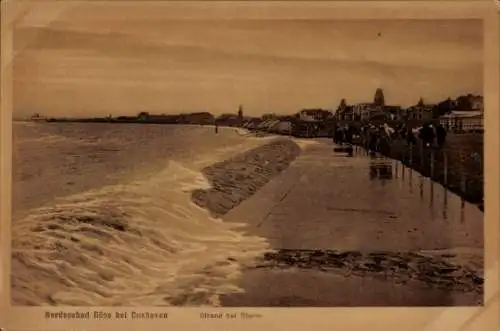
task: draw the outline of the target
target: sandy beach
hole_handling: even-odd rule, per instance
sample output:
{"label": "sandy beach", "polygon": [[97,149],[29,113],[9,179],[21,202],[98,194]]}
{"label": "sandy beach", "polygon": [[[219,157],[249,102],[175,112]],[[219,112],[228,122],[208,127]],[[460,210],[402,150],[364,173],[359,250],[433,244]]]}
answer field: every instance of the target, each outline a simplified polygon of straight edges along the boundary
{"label": "sandy beach", "polygon": [[[460,198],[406,168],[404,176],[402,165],[384,158],[371,159],[359,149],[353,157],[334,154],[332,145],[327,140],[304,146],[301,154],[288,168],[246,201],[240,203],[223,203],[223,191],[227,196],[251,186],[244,182],[239,186],[226,181],[219,182],[217,203],[212,202],[221,215],[234,206],[223,218],[225,222],[245,222],[247,234],[262,236],[270,242],[271,250],[246,268],[240,280],[244,293],[222,295],[222,304],[228,306],[421,306],[476,305],[481,303],[483,287],[482,214],[475,206],[467,204],[461,211]],[[227,169],[233,169],[230,177],[238,177],[238,169],[245,174],[247,157],[237,157],[218,167],[220,179]],[[255,151],[262,158],[269,160],[264,153]],[[236,194],[241,197],[249,194]]]}

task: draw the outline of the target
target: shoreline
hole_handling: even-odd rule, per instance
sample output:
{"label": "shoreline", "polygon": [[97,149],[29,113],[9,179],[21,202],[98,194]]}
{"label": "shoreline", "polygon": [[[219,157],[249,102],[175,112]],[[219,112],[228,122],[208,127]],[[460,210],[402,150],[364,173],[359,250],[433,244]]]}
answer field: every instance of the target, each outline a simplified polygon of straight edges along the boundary
{"label": "shoreline", "polygon": [[[18,306],[35,306],[41,304],[52,306],[88,306],[92,305],[105,306],[128,304],[149,305],[207,305],[218,290],[235,290],[226,286],[227,280],[237,273],[236,263],[225,261],[228,250],[239,262],[266,248],[265,243],[257,238],[245,237],[234,227],[213,219],[208,212],[196,207],[189,198],[192,188],[205,187],[206,181],[199,171],[207,165],[226,160],[236,153],[246,152],[267,143],[268,139],[239,139],[235,145],[227,144],[197,156],[189,165],[171,160],[157,172],[147,172],[135,178],[63,196],[53,203],[29,209],[26,216],[14,223],[17,235],[12,250],[11,304]],[[141,288],[141,298],[120,287],[120,283]],[[154,286],[165,289],[155,293]],[[164,274],[171,274],[171,280],[165,279]],[[157,277],[156,268],[161,271],[162,276]],[[200,246],[206,246],[207,250],[199,250]]]}
{"label": "shoreline", "polygon": [[191,195],[192,201],[199,207],[207,209],[213,217],[221,217],[234,208],[249,198],[266,184],[283,171],[291,164],[300,153],[301,149],[293,140],[281,139],[278,137],[272,141],[250,150],[204,168],[201,172],[207,179],[210,183],[211,188],[207,190],[198,189],[193,191]]}
{"label": "shoreline", "polygon": [[[247,216],[258,208],[267,209],[261,202],[267,200],[265,196],[271,195],[278,199],[279,193],[272,193],[274,186],[286,191],[282,185],[289,180],[280,178],[293,170],[289,168],[274,179],[253,197],[245,201],[239,206],[230,210],[221,218],[226,222],[239,222],[244,220],[247,225],[245,231],[247,235],[257,235],[272,241],[270,251],[250,265],[242,266],[242,276],[239,284],[245,289],[245,293],[221,295],[221,305],[226,307],[241,306],[271,306],[276,307],[317,306],[360,306],[388,306],[406,305],[417,306],[450,306],[459,305],[468,306],[482,304],[482,296],[484,288],[482,253],[475,249],[475,253],[469,256],[465,255],[452,243],[448,251],[428,253],[421,250],[392,249],[386,250],[375,248],[354,250],[344,249],[326,249],[318,242],[317,249],[298,246],[276,246],[273,234],[269,233],[258,219],[262,217],[267,218],[265,211],[258,211],[255,216]],[[367,294],[366,298],[353,297],[354,289],[361,285],[366,286],[379,286],[386,289],[390,298],[386,301],[374,294]],[[311,297],[312,289],[309,293],[297,284],[306,281],[317,285],[317,299]],[[335,291],[347,291],[346,298],[333,298],[324,293],[328,287]],[[322,236],[320,232],[327,230],[318,228],[315,235]],[[293,235],[300,239],[300,229]],[[343,234],[339,233],[332,236],[332,240]],[[281,197],[276,203],[283,203]],[[289,291],[296,292],[287,296]],[[284,234],[277,233],[278,238]]]}
{"label": "shoreline", "polygon": [[[270,248],[258,253],[261,258],[241,259],[237,257],[239,253],[222,253],[216,265],[205,261],[208,270],[217,268],[219,262],[229,264],[242,271],[241,281],[247,294],[221,294],[222,306],[255,305],[279,305],[298,306],[305,302],[310,306],[347,305],[346,301],[326,297],[342,288],[351,291],[357,286],[372,286],[378,284],[395,296],[387,304],[422,304],[432,299],[444,305],[456,295],[461,296],[462,304],[469,305],[477,301],[477,294],[482,291],[482,277],[477,271],[481,267],[468,267],[450,260],[450,256],[435,256],[431,258],[402,249],[384,250],[376,245],[366,247],[362,241],[351,247],[343,247],[342,240],[349,239],[342,231],[342,219],[355,199],[349,199],[339,206],[332,205],[326,217],[316,213],[323,201],[331,203],[340,198],[329,195],[342,185],[342,178],[335,177],[347,168],[336,168],[334,159],[350,162],[349,158],[332,154],[332,147],[329,140],[320,141],[293,139],[272,135],[276,138],[245,151],[236,150],[218,162],[201,164],[199,169],[210,185],[205,188],[186,191],[194,204],[220,219],[229,227],[234,220],[245,226],[240,235],[261,238],[270,244]],[[272,212],[268,203],[287,205],[287,194],[291,191],[293,215],[279,216],[284,211],[277,211],[278,219],[274,220],[272,215],[266,222],[274,222],[285,230],[271,233],[268,223],[261,224]],[[287,297],[282,282],[287,282],[305,298],[312,294],[300,287],[300,279],[315,284],[313,280],[317,280],[317,288],[320,292],[318,300]],[[374,211],[361,204],[361,208],[368,219],[360,219],[356,214],[350,214],[348,227],[355,236],[364,236],[363,229],[359,232],[357,227],[362,222],[367,229],[371,227],[370,213],[379,213],[377,205]],[[362,182],[356,182],[356,173],[352,174],[354,182],[347,183],[346,190],[355,190],[363,183],[369,183],[364,169]],[[399,295],[415,291],[430,299],[416,298],[406,301]],[[263,286],[267,281],[274,282],[275,289],[255,288],[248,291],[249,286]],[[382,224],[385,242],[391,242],[391,229]],[[368,300],[375,300],[370,304],[380,305],[378,295],[367,293]],[[296,198],[304,193],[304,197],[313,199],[311,206]],[[189,302],[190,290],[186,293],[179,302]],[[303,211],[310,211],[312,219],[304,217]],[[276,246],[276,233],[282,242]],[[445,243],[448,237],[439,235]],[[168,171],[161,178],[169,178]],[[255,227],[255,220],[262,222]],[[289,242],[289,235],[296,238]],[[373,220],[381,221],[380,215]],[[395,278],[402,282],[396,284]],[[431,266],[424,270],[427,263]]]}
{"label": "shoreline", "polygon": [[[127,130],[135,128],[123,128],[117,132],[111,129],[112,136],[105,137],[107,146],[98,146],[102,144],[94,137],[73,136],[69,133],[74,129],[69,123],[62,133],[53,128],[42,136],[19,136],[24,128],[16,129],[13,145],[12,163],[19,163],[13,172],[12,205],[12,217],[17,219],[28,215],[31,209],[49,205],[55,200],[85,191],[98,188],[103,185],[113,185],[134,180],[140,180],[162,170],[169,161],[184,163],[194,162],[195,165],[212,163],[214,153],[225,159],[223,150],[233,150],[231,154],[248,146],[260,145],[260,142],[249,142],[253,137],[247,137],[227,129],[221,130],[219,136],[212,137],[211,129],[194,126],[193,132],[207,132],[213,143],[190,146],[179,144],[172,155],[170,148],[159,145],[154,143],[134,141],[123,146],[113,139],[125,139]],[[189,124],[177,127],[157,127],[154,131],[159,132],[163,129],[181,131],[181,137],[188,138],[197,136],[191,134]],[[133,155],[130,151],[137,153],[145,152],[149,154],[142,158],[126,159],[127,155]],[[16,169],[23,169],[20,165],[29,165],[29,169],[21,173]],[[40,154],[45,148],[49,149],[47,153],[32,157],[33,153]],[[208,163],[200,161],[205,155],[209,159]],[[109,128],[103,127],[98,132],[107,132]],[[182,153],[182,151],[191,149],[192,153]],[[90,180],[85,179],[91,172]],[[34,192],[45,192],[42,194]],[[47,158],[48,153],[51,157]]]}

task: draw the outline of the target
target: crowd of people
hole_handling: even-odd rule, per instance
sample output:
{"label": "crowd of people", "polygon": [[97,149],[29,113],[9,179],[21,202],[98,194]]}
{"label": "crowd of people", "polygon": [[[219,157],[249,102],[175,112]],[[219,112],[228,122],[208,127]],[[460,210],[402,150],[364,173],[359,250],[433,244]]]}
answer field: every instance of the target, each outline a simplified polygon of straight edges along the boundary
{"label": "crowd of people", "polygon": [[447,132],[445,128],[439,123],[424,123],[421,127],[414,129],[404,124],[400,124],[396,127],[392,127],[387,123],[376,125],[372,123],[358,125],[350,124],[336,125],[333,135],[333,139],[336,144],[347,145],[357,144],[361,145],[370,152],[379,152],[384,153],[389,151],[392,141],[399,140],[403,140],[409,145],[414,145],[421,141],[422,145],[427,148],[436,148],[441,149],[445,144]]}

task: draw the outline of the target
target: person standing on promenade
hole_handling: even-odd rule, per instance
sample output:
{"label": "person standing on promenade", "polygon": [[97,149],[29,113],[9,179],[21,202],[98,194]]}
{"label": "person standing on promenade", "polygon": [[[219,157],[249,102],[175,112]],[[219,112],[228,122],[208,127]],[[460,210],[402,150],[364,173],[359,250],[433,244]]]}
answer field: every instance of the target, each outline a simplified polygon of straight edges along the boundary
{"label": "person standing on promenade", "polygon": [[422,141],[424,145],[424,147],[428,147],[427,148],[431,147],[433,142],[435,138],[434,131],[430,125],[429,123],[424,123],[422,128],[421,128],[419,133],[419,137]]}
{"label": "person standing on promenade", "polygon": [[336,144],[340,143],[341,139],[341,130],[340,126],[335,126],[333,136],[333,140]]}
{"label": "person standing on promenade", "polygon": [[394,134],[395,134],[395,130],[386,123],[384,123],[383,126],[384,132],[386,137],[390,139],[393,138]]}
{"label": "person standing on promenade", "polygon": [[370,126],[368,130],[368,137],[369,141],[368,144],[368,148],[369,152],[373,154],[374,153],[377,151],[378,138],[378,134],[377,129],[374,125],[370,124]]}
{"label": "person standing on promenade", "polygon": [[416,138],[411,128],[412,127],[407,126],[406,129],[405,137],[407,144],[411,146],[416,144]]}
{"label": "person standing on promenade", "polygon": [[337,127],[336,135],[337,139],[337,144],[338,144],[342,145],[344,141],[344,130],[343,126],[338,126],[340,127]]}
{"label": "person standing on promenade", "polygon": [[447,132],[445,128],[444,128],[442,124],[438,123],[435,127],[436,133],[436,139],[438,148],[441,149],[444,145],[446,138]]}
{"label": "person standing on promenade", "polygon": [[345,144],[352,145],[353,139],[353,129],[351,125],[347,124],[344,129],[344,134],[345,138],[344,141]]}
{"label": "person standing on promenade", "polygon": [[366,126],[364,125],[362,125],[359,130],[359,134],[361,141],[361,145],[364,149],[365,148],[367,147],[366,130]]}
{"label": "person standing on promenade", "polygon": [[333,142],[336,143],[336,132],[337,126],[335,122],[330,125],[330,129],[329,133],[331,138],[332,138]]}
{"label": "person standing on promenade", "polygon": [[396,138],[397,140],[401,140],[405,139],[405,137],[406,129],[404,124],[398,124],[396,128]]}
{"label": "person standing on promenade", "polygon": [[384,125],[380,125],[378,132],[378,151],[387,156],[389,151],[389,137],[387,132],[384,123]]}

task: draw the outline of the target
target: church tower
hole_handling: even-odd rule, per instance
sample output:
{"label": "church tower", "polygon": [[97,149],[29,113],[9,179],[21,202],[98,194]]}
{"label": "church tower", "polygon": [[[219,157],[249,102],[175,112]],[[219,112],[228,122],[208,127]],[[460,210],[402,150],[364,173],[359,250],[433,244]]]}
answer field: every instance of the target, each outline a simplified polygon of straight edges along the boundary
{"label": "church tower", "polygon": [[374,100],[373,104],[377,106],[384,107],[385,105],[385,99],[383,91],[381,88],[378,88],[375,93]]}
{"label": "church tower", "polygon": [[238,112],[238,117],[240,120],[243,119],[243,109],[242,105],[239,105]]}
{"label": "church tower", "polygon": [[243,109],[242,105],[239,105],[238,110],[238,126],[241,126],[243,123]]}
{"label": "church tower", "polygon": [[341,99],[340,103],[337,109],[341,111],[344,111],[345,110],[347,106],[346,101],[345,99]]}
{"label": "church tower", "polygon": [[342,117],[347,107],[346,101],[345,99],[341,99],[340,103],[335,112],[335,117],[338,119]]}

